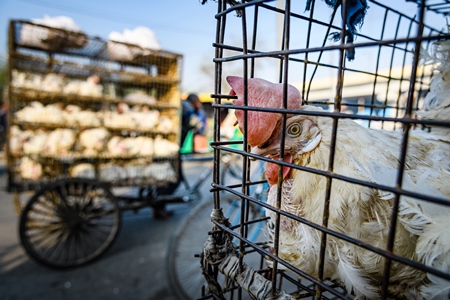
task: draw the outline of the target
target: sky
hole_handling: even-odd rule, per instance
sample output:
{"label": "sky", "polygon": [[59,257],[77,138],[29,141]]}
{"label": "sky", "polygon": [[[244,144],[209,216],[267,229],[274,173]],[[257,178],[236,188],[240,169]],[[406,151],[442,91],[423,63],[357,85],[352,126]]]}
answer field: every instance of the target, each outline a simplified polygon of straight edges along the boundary
{"label": "sky", "polygon": [[[138,26],[144,26],[150,28],[155,34],[163,50],[179,53],[183,55],[183,59],[181,79],[181,89],[183,93],[200,92],[211,93],[213,89],[211,78],[205,78],[201,71],[203,65],[213,66],[214,50],[212,44],[215,40],[217,3],[213,0],[209,0],[204,6],[198,0],[63,0],[0,0],[0,55],[5,61],[7,49],[7,34],[9,19],[20,19],[29,20],[43,18],[45,14],[51,17],[62,16],[67,16],[73,19],[87,35],[98,36],[106,40],[111,31],[123,32],[124,29],[133,29]],[[261,26],[260,45],[264,45],[266,50],[274,50],[277,39],[277,21],[272,15],[265,18]],[[375,9],[369,9],[362,31],[369,33],[380,29],[376,25],[382,17]],[[416,6],[410,2],[402,0],[379,0],[410,15],[414,15],[417,11]],[[234,17],[227,19],[228,40],[240,40],[242,36],[238,18]],[[372,60],[372,54],[358,49],[356,63],[360,64]],[[317,7],[328,17],[331,11],[322,1],[318,1]],[[306,0],[296,0],[291,3],[299,6],[296,11],[303,12]],[[269,68],[270,79],[276,80],[278,74]],[[438,28],[442,28],[444,18],[439,18]],[[317,43],[321,43],[323,36],[319,36]],[[299,32],[305,31],[301,27]]]}
{"label": "sky", "polygon": [[215,32],[216,22],[214,16],[217,11],[217,3],[211,0],[204,5],[197,0],[93,0],[0,0],[0,56],[5,59],[7,51],[7,35],[9,20],[14,19],[22,19],[27,20],[40,19],[47,15],[54,17],[63,15],[72,18],[87,35],[98,36],[106,40],[111,31],[123,32],[124,29],[133,29],[138,26],[144,26],[150,28],[155,34],[163,50],[183,54],[182,75],[182,89],[186,92],[200,92],[204,85],[199,78],[200,64],[211,63],[215,53],[212,44],[215,39]]}

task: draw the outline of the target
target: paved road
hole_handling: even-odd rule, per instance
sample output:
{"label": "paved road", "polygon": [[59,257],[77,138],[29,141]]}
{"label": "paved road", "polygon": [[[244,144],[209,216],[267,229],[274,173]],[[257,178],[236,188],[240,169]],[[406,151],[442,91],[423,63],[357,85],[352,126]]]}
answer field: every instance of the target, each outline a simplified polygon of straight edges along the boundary
{"label": "paved road", "polygon": [[[70,270],[55,270],[46,268],[29,259],[18,241],[18,216],[15,212],[12,203],[13,195],[5,192],[6,182],[6,174],[1,174],[0,180],[0,299],[4,300],[41,299],[62,299],[66,300],[77,299],[89,300],[118,299],[149,300],[172,300],[176,299],[172,292],[167,279],[166,264],[167,251],[170,237],[192,206],[187,204],[178,204],[168,207],[176,213],[168,220],[156,220],[151,218],[152,210],[147,208],[141,210],[137,213],[125,212],[123,216],[123,226],[117,241],[108,252],[98,260],[88,265]],[[190,180],[195,180],[200,173],[209,163],[190,163],[185,163],[185,173]],[[211,179],[207,179],[202,187],[203,200],[207,200],[210,196],[208,191]]]}

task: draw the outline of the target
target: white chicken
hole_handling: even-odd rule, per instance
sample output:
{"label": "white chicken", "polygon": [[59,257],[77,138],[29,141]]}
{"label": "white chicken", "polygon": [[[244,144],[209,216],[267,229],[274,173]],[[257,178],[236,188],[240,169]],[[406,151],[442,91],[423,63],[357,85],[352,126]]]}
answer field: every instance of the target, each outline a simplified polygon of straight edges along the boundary
{"label": "white chicken", "polygon": [[[242,110],[237,109],[235,113],[242,131],[246,122],[248,127],[247,137],[253,153],[271,158],[273,162],[266,163],[265,174],[270,186],[268,203],[276,208],[279,169],[281,134],[285,131],[284,162],[328,172],[333,124],[333,119],[328,117],[288,114],[285,128],[281,128],[282,114],[276,113],[249,111],[246,121]],[[350,119],[340,119],[338,123],[333,173],[395,188],[403,133],[364,128]],[[391,212],[395,197],[394,193],[333,178],[331,188],[328,228],[382,249],[386,248],[389,231]],[[394,254],[420,262],[448,274],[450,270],[450,207],[435,204],[407,196],[401,196],[394,246]],[[402,188],[409,191],[439,198],[450,204],[450,144],[441,141],[440,137],[423,131],[410,131]],[[385,260],[381,256],[363,248],[328,234],[326,244],[324,276],[339,283],[359,298],[379,299]],[[327,177],[291,167],[283,166],[282,177],[281,209],[321,226],[323,218]],[[317,277],[321,234],[317,229],[281,215],[278,256],[302,271]],[[412,299],[448,299],[450,282],[446,280],[393,261],[390,274],[389,293],[395,297],[408,297]],[[248,106],[270,108],[282,108],[283,85],[271,83],[261,79],[248,79]],[[307,113],[323,112],[319,107],[301,106],[302,100],[299,92],[289,84],[287,99],[288,108]],[[238,95],[235,105],[243,105],[244,95],[244,78],[229,75],[227,79],[232,89],[230,95]],[[268,214],[274,222],[277,217],[275,212],[269,210]]]}
{"label": "white chicken", "polygon": [[62,75],[53,73],[50,73],[46,75],[42,81],[41,86],[41,90],[49,92],[61,92],[63,91],[64,83]]}
{"label": "white chicken", "polygon": [[73,94],[83,96],[97,97],[101,97],[103,93],[103,86],[99,84],[100,79],[98,75],[92,75],[86,79],[86,81],[77,80],[73,80],[66,84],[63,89],[63,92],[67,94]]}
{"label": "white chicken", "polygon": [[107,146],[107,153],[112,156],[123,157],[134,156],[138,154],[140,150],[140,145],[136,142],[136,138],[132,137],[124,137],[114,136],[108,141]]}
{"label": "white chicken", "polygon": [[88,110],[81,110],[81,111],[75,114],[75,120],[77,125],[81,127],[98,127],[102,125],[102,121],[100,117],[99,118],[100,113]]}
{"label": "white chicken", "polygon": [[26,130],[22,131],[17,125],[12,125],[10,128],[9,145],[9,149],[11,153],[19,153],[23,152],[23,146],[34,134],[35,133],[31,130]]}
{"label": "white chicken", "polygon": [[36,116],[36,122],[41,123],[62,124],[63,124],[64,120],[62,109],[63,106],[59,103],[54,103],[56,104],[47,104],[41,113],[41,115]]}
{"label": "white chicken", "polygon": [[[441,40],[433,43],[429,51],[422,50],[421,55],[423,63],[427,65],[433,65],[435,73],[430,84],[430,90],[427,94],[423,102],[422,111],[418,111],[418,115],[425,119],[441,120],[448,121],[450,114],[450,79],[450,63],[449,59],[450,55],[450,40]],[[439,135],[445,141],[450,142],[450,134],[447,128],[439,127],[432,128],[434,134]]]}
{"label": "white chicken", "polygon": [[26,106],[22,109],[15,112],[15,116],[19,122],[39,123],[54,124],[63,124],[64,120],[64,115],[60,104],[49,104],[45,106],[41,103],[36,101],[34,101],[30,103],[30,105]]}
{"label": "white chicken", "polygon": [[175,182],[177,181],[177,177],[175,171],[173,167],[169,162],[165,162],[157,163],[154,162],[145,167],[144,172],[144,176],[149,179],[155,180],[159,182]]}
{"label": "white chicken", "polygon": [[136,161],[131,161],[127,163],[124,167],[125,173],[126,171],[126,176],[127,178],[132,180],[143,179],[144,177],[144,170],[147,163],[144,161],[138,160],[134,160]]}
{"label": "white chicken", "polygon": [[149,104],[153,105],[157,103],[156,98],[147,94],[143,91],[138,90],[138,91],[133,92],[128,94],[124,97],[125,100],[133,102],[145,104]]}
{"label": "white chicken", "polygon": [[100,165],[99,170],[99,179],[103,181],[110,182],[117,182],[123,180],[127,178],[127,174],[125,170],[122,166],[115,164],[111,163],[108,163]]}
{"label": "white chicken", "polygon": [[41,178],[43,174],[43,169],[41,164],[28,157],[24,157],[20,159],[19,168],[19,172],[22,179],[37,180]]}
{"label": "white chicken", "polygon": [[37,101],[33,101],[27,106],[15,112],[15,116],[19,122],[35,122],[37,117],[36,114],[38,114],[42,113],[44,109],[44,105],[41,103]]}
{"label": "white chicken", "polygon": [[95,177],[95,167],[93,164],[87,163],[78,163],[73,166],[69,171],[69,175],[72,177],[85,178],[89,178],[94,179]]}
{"label": "white chicken", "polygon": [[14,69],[11,73],[12,74],[12,78],[11,82],[12,86],[17,87],[19,87],[28,88],[30,81],[28,77],[27,79],[27,74],[23,72],[20,72]]}
{"label": "white chicken", "polygon": [[[150,28],[139,26],[132,30],[126,29],[121,33],[116,31],[112,31],[109,35],[109,40],[107,44],[107,50],[108,54],[112,59],[119,60],[130,61],[138,57],[151,53],[150,49],[154,49],[159,50],[161,47],[154,33]],[[125,44],[137,45],[137,47],[131,47]]]}
{"label": "white chicken", "polygon": [[75,105],[69,104],[71,105],[67,105],[63,111],[63,117],[66,123],[71,126],[90,127],[101,127],[102,123],[101,117],[102,113],[86,110],[81,109],[81,107]]}
{"label": "white chicken", "polygon": [[165,116],[161,116],[159,119],[158,126],[157,124],[156,130],[157,132],[166,134],[174,131],[174,123],[171,118]]}
{"label": "white chicken", "polygon": [[115,129],[119,128],[128,129],[135,129],[135,122],[133,118],[132,114],[130,114],[130,107],[125,103],[119,103],[116,110],[108,110],[103,113],[103,118],[104,126]]}
{"label": "white chicken", "polygon": [[83,154],[89,156],[96,155],[104,149],[110,136],[110,132],[105,128],[101,127],[99,128],[89,129],[83,130],[79,135],[79,145],[84,149]]}
{"label": "white chicken", "polygon": [[153,139],[149,137],[141,136],[135,138],[135,141],[139,148],[139,150],[138,154],[141,156],[146,157],[153,156],[155,151],[154,146],[155,148],[155,144]]}
{"label": "white chicken", "polygon": [[149,110],[147,106],[140,107],[135,105],[136,109],[135,111],[133,106],[133,110],[129,112],[134,122],[133,128],[144,131],[153,130],[154,130],[158,123],[160,116],[160,112],[157,110]]}
{"label": "white chicken", "polygon": [[108,142],[107,147],[108,154],[112,156],[120,156],[124,157],[129,156],[139,156],[148,157],[154,155],[154,142],[152,138],[143,136],[133,137],[129,137],[125,138],[117,136],[113,136]]}
{"label": "white chicken", "polygon": [[107,154],[111,156],[116,157],[124,156],[127,154],[127,150],[124,144],[123,143],[123,138],[118,136],[113,136],[108,140],[107,145]]}
{"label": "white chicken", "polygon": [[[78,32],[78,34],[73,35],[71,34],[63,36],[55,30],[31,24],[24,23],[20,31],[20,44],[54,50],[62,46],[70,48],[77,48],[85,46],[87,42],[87,37],[83,34],[81,34],[81,29],[70,17],[64,16],[51,17],[46,15],[41,19],[32,19],[33,23],[45,25],[49,27],[65,29],[69,31]],[[53,40],[64,38],[64,43],[54,43]]]}
{"label": "white chicken", "polygon": [[40,130],[34,132],[34,133],[28,140],[23,143],[23,152],[27,154],[40,154],[44,151],[47,144],[48,133],[44,131]]}
{"label": "white chicken", "polygon": [[69,153],[69,152],[75,143],[76,139],[76,135],[74,130],[70,129],[63,128],[59,128],[54,130],[49,133],[46,140],[44,149],[45,153],[52,154],[56,154],[60,155]]}
{"label": "white chicken", "polygon": [[159,135],[155,137],[154,142],[154,155],[157,156],[172,156],[178,152],[179,150],[179,145],[176,143],[168,140]]}

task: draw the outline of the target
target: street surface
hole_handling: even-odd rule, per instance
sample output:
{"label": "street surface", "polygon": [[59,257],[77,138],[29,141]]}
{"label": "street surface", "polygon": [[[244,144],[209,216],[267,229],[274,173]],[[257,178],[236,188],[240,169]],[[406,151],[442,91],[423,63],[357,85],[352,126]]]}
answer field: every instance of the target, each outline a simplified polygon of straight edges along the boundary
{"label": "street surface", "polygon": [[[18,223],[19,217],[14,210],[12,194],[6,192],[7,177],[4,173],[5,169],[4,153],[0,151],[0,300],[6,300],[41,299],[52,300],[62,299],[66,300],[79,299],[87,300],[120,299],[147,300],[176,300],[167,278],[166,258],[170,239],[174,231],[186,215],[197,204],[174,204],[167,207],[175,212],[173,216],[166,220],[152,219],[152,208],[144,208],[137,212],[123,212],[123,218],[122,229],[114,245],[99,259],[90,264],[75,269],[65,270],[50,269],[38,264],[29,258],[20,244],[18,236]],[[190,182],[194,181],[198,176],[212,162],[183,162],[185,174]],[[210,197],[209,190],[211,181],[210,176],[201,187],[203,197],[201,201],[207,201]]]}

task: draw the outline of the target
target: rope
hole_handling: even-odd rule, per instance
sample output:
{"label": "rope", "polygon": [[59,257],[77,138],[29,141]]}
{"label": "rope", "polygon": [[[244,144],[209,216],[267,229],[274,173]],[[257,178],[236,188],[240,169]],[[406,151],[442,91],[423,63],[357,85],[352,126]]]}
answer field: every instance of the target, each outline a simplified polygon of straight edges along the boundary
{"label": "rope", "polygon": [[[236,247],[232,242],[232,238],[230,234],[223,231],[214,223],[212,233],[205,242],[201,256],[201,264],[202,272],[207,282],[209,291],[219,299],[225,299],[223,295],[223,290],[217,279],[219,270],[227,278],[225,288],[229,287],[232,280],[251,295],[253,299],[288,300],[296,299],[295,298],[283,292],[279,293],[274,297],[271,296],[272,286],[272,282],[268,280],[245,263],[242,263],[242,268],[240,268],[240,261]],[[213,209],[211,215],[211,219],[219,224],[230,227],[230,224],[227,218],[225,218],[221,209]]]}

